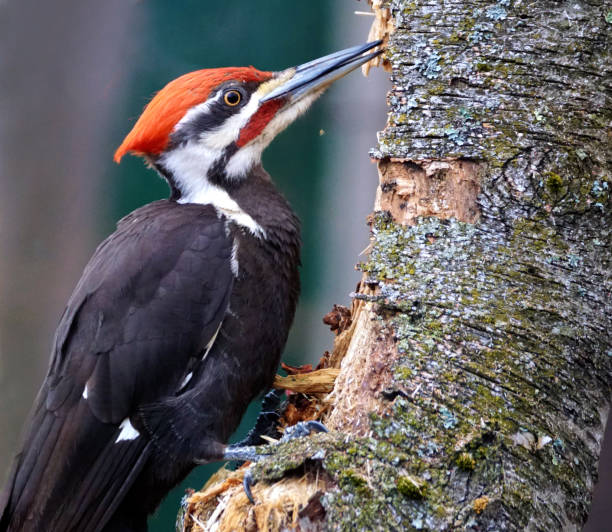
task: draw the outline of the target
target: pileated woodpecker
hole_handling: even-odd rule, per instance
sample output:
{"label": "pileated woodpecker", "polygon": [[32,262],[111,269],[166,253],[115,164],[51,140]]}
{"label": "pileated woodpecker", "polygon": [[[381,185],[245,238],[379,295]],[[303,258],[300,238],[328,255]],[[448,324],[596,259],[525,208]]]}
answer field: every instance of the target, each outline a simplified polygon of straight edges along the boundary
{"label": "pileated woodpecker", "polygon": [[252,67],[209,69],[185,74],[158,91],[114,155],[117,162],[127,153],[139,154],[169,182],[172,197],[138,208],[119,222],[118,229],[98,247],[72,294],[57,329],[49,370],[32,410],[22,446],[0,501],[0,531],[146,531],[147,519],[167,493],[198,464],[241,455],[225,445],[252,399],[270,387],[292,322],[299,291],[300,232],[298,219],[260,164],[261,153],[274,137],[306,110],[331,83],[381,52],[363,53],[380,45],[380,41],[351,48],[277,73],[260,71]]}

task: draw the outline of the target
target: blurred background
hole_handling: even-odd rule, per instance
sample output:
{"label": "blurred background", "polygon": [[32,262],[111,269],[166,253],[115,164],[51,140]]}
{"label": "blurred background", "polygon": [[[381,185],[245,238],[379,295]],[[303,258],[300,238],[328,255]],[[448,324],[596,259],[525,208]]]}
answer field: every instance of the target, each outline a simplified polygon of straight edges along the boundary
{"label": "blurred background", "polygon": [[[128,157],[117,167],[111,157],[151,96],[167,82],[188,71],[209,67],[253,65],[263,70],[279,70],[364,41],[373,18],[353,13],[370,10],[366,2],[310,0],[304,2],[231,0],[221,2],[142,0],[56,0],[50,3],[31,0],[0,0],[0,480],[5,477],[23,422],[46,371],[53,334],[63,308],[86,263],[98,243],[113,230],[118,219],[143,204],[168,195],[166,184],[136,158]],[[264,165],[303,220],[303,295],[283,361],[290,364],[317,363],[324,350],[331,348],[333,337],[321,320],[334,303],[350,305],[349,296],[360,276],[353,270],[369,240],[364,218],[371,211],[377,180],[376,167],[369,162],[368,151],[376,142],[375,132],[384,127],[387,74],[375,68],[366,80],[358,71],[334,85],[309,113],[273,142],[264,155]],[[219,464],[197,468],[167,499],[151,521],[151,532],[171,530],[185,487],[200,488]],[[606,496],[612,488],[602,488],[588,530],[608,530]],[[253,404],[235,439],[245,435],[259,408]],[[602,485],[612,476],[611,459],[602,461]]]}

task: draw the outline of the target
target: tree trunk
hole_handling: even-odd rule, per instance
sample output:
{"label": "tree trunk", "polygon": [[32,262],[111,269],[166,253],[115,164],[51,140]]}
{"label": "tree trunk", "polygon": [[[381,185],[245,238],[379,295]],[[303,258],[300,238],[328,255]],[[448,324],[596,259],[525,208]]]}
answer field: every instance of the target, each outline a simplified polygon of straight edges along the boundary
{"label": "tree trunk", "polygon": [[380,183],[371,220],[372,242],[349,320],[339,310],[326,320],[338,326],[334,351],[324,365],[340,368],[332,393],[301,398],[302,419],[322,413],[330,432],[277,446],[277,453],[254,466],[256,505],[249,505],[239,485],[239,472],[189,499],[184,528],[274,530],[297,524],[301,530],[454,530],[578,530],[587,518],[610,401],[612,360],[609,247],[612,134],[610,23],[612,14],[602,1],[440,0],[375,0],[376,32],[389,33],[385,58],[393,70],[387,124],[372,155],[378,160]]}

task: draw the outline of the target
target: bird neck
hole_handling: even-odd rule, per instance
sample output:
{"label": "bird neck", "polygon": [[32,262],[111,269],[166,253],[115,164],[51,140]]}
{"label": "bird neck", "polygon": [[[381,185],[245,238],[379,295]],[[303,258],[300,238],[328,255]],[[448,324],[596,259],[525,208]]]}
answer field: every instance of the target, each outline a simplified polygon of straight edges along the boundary
{"label": "bird neck", "polygon": [[180,204],[193,203],[213,206],[220,215],[224,215],[231,221],[245,228],[258,238],[267,238],[279,233],[291,235],[291,240],[299,241],[300,229],[299,220],[287,201],[274,185],[269,175],[258,162],[250,167],[244,175],[228,179],[222,164],[210,164],[197,180],[193,174],[186,176],[175,173],[161,160],[149,160],[151,164],[168,183],[171,190],[170,200]]}

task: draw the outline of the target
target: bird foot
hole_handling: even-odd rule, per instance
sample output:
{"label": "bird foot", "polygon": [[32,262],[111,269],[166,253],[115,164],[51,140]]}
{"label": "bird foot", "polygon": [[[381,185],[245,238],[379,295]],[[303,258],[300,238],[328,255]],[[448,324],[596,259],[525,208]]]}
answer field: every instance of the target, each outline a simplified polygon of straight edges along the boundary
{"label": "bird foot", "polygon": [[303,421],[286,428],[280,441],[281,442],[291,441],[291,440],[304,437],[316,432],[328,432],[328,429],[320,421]]}
{"label": "bird foot", "polygon": [[[321,423],[317,421],[305,421],[286,428],[282,437],[278,442],[264,446],[259,446],[259,453],[256,446],[243,446],[231,445],[226,448],[223,459],[231,461],[247,461],[256,462],[273,453],[274,446],[285,442],[304,437],[316,432],[328,432],[328,429]],[[250,467],[245,472],[243,480],[243,488],[247,497],[252,504],[255,502],[252,494],[251,487],[255,484]]]}

